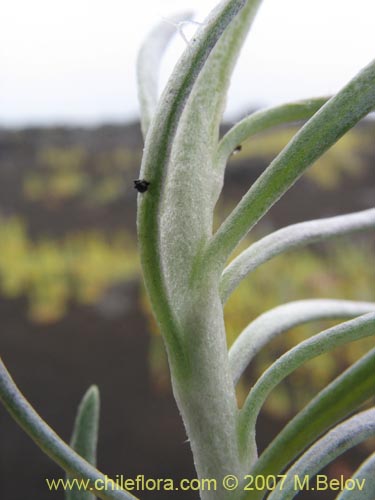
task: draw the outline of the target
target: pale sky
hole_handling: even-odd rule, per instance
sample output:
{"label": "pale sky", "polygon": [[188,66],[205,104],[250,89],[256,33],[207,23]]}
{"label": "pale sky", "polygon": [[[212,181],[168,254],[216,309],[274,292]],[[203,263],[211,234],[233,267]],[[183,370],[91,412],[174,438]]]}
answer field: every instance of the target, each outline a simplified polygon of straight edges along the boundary
{"label": "pale sky", "polygon": [[[112,121],[124,121],[138,117],[138,108],[134,69],[137,50],[149,29],[163,18],[188,9],[196,13],[195,19],[200,22],[217,2],[211,0],[0,0],[0,125],[20,126],[34,124],[93,124]],[[234,74],[228,101],[228,117],[257,105],[269,105],[300,98],[334,93],[375,57],[375,0],[264,0]],[[164,58],[161,82],[165,81],[173,63],[186,44],[178,34]]]}

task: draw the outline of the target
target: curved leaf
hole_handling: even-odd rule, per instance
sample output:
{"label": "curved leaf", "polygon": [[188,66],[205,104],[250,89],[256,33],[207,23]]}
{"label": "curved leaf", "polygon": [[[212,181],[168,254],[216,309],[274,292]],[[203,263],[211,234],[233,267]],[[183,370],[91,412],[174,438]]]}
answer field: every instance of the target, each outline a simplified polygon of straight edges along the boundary
{"label": "curved leaf", "polygon": [[337,236],[346,234],[375,228],[375,208],[354,213],[334,217],[315,220],[295,224],[286,227],[274,232],[251,245],[230,263],[224,271],[221,278],[220,287],[220,294],[224,303],[233,291],[246,276],[262,264],[274,257],[288,251],[304,245],[328,239]]}
{"label": "curved leaf", "polygon": [[287,376],[303,364],[309,360],[346,343],[370,336],[375,335],[375,313],[368,313],[352,320],[340,324],[322,332],[302,342],[282,356],[268,369],[264,373],[255,384],[248,396],[240,413],[239,428],[239,435],[240,443],[245,452],[249,442],[252,442],[254,437],[256,420],[262,406],[269,393]]}
{"label": "curved leaf", "polygon": [[185,20],[191,19],[192,14],[189,12],[182,13],[171,18],[169,23],[165,21],[159,23],[151,32],[145,40],[139,52],[137,60],[137,74],[138,96],[140,105],[142,133],[145,139],[152,118],[156,109],[158,100],[158,84],[159,70],[162,56],[168,44],[176,31],[176,25]]}
{"label": "curved leaf", "polygon": [[[373,396],[375,384],[375,348],[349,368],[326,387],[300,412],[290,421],[267,447],[260,456],[250,473],[255,476],[259,475],[265,477],[272,475],[277,475],[305,449],[331,427],[354,411],[362,404]],[[264,491],[256,491],[252,500],[259,500],[264,496]]]}
{"label": "curved leaf", "polygon": [[374,500],[375,484],[375,452],[365,461],[355,473],[351,478],[355,481],[360,481],[361,483],[365,480],[364,486],[362,491],[358,493],[358,489],[348,490],[350,489],[343,490],[336,498],[336,500]]}
{"label": "curved leaf", "polygon": [[166,341],[169,354],[173,354],[173,359],[179,359],[178,363],[173,363],[175,371],[185,375],[188,364],[182,343],[179,326],[174,313],[171,308],[165,281],[165,266],[163,266],[160,248],[160,212],[162,205],[162,196],[173,144],[180,118],[184,110],[192,89],[208,57],[227,27],[244,7],[246,0],[231,0],[221,5],[210,18],[192,43],[187,49],[176,66],[159,102],[157,112],[147,135],[141,171],[141,177],[149,183],[148,191],[138,196],[138,215],[137,222],[140,253],[146,287],[155,313]]}
{"label": "curved leaf", "polygon": [[[212,236],[212,218],[213,210],[222,188],[224,170],[217,167],[216,156],[221,122],[231,75],[242,45],[257,13],[262,0],[246,0],[240,14],[228,26],[220,39],[210,54],[200,74],[195,83],[189,98],[189,103],[181,117],[174,142],[174,154],[170,163],[168,183],[173,187],[173,192],[178,192],[178,196],[170,196],[169,205],[173,204],[176,209],[175,217],[179,219],[176,223],[180,229],[186,227],[189,241],[192,240],[197,219],[200,226],[206,230],[208,237]],[[222,2],[212,11],[213,15],[221,10],[228,0]],[[196,187],[202,185],[202,190]],[[168,223],[164,229],[168,229]]]}
{"label": "curved leaf", "polygon": [[301,489],[295,479],[296,477],[303,478],[308,475],[312,483],[313,476],[328,464],[349,449],[370,437],[375,435],[375,409],[371,409],[360,413],[342,423],[329,432],[317,442],[306,452],[297,461],[287,472],[287,477],[282,488],[274,490],[269,496],[269,500],[289,500],[295,497]]}
{"label": "curved leaf", "polygon": [[375,312],[375,303],[325,299],[312,299],[291,302],[272,309],[262,314],[249,324],[242,332],[235,341],[229,351],[229,361],[235,385],[236,384],[246,368],[250,363],[254,357],[264,346],[274,338],[296,326],[317,320],[328,319],[352,318],[370,312]]}
{"label": "curved leaf", "polygon": [[[196,117],[200,113],[205,119],[207,132],[217,140],[218,136],[218,131],[226,98],[226,94],[229,86],[232,73],[243,43],[261,4],[263,0],[246,0],[240,14],[227,29],[211,53],[194,88],[194,93],[189,104],[192,112]],[[221,2],[212,12],[214,16],[229,2],[226,0]],[[204,106],[202,106],[202,100],[204,100]]]}
{"label": "curved leaf", "polygon": [[[96,454],[99,426],[100,398],[97,386],[91,386],[85,394],[78,408],[70,445],[79,455],[92,465],[96,465]],[[73,490],[67,490],[65,494],[66,500],[94,500],[95,498],[90,492],[82,491],[77,488]],[[67,475],[68,480],[73,476]]]}
{"label": "curved leaf", "polygon": [[90,481],[90,490],[103,500],[137,500],[137,498],[123,490],[99,489],[104,485],[107,478],[68,446],[48,425],[36,412],[18,389],[0,358],[0,398],[6,408],[15,420],[31,438],[43,452],[67,472],[70,476],[81,479],[85,479]]}
{"label": "curved leaf", "polygon": [[313,115],[327,102],[328,98],[323,97],[283,104],[275,107],[255,112],[243,119],[232,127],[224,136],[220,141],[217,154],[217,164],[223,168],[229,157],[237,147],[252,136],[258,133],[266,130],[272,127],[290,122],[307,119]]}
{"label": "curved leaf", "polygon": [[210,264],[216,265],[217,269],[222,269],[227,259],[245,235],[270,208],[296,181],[311,164],[315,161],[326,151],[343,135],[360,120],[375,108],[375,61],[373,61],[358,74],[335,96],[326,103],[301,129],[258,179],[220,227],[214,236],[206,252],[206,258]]}

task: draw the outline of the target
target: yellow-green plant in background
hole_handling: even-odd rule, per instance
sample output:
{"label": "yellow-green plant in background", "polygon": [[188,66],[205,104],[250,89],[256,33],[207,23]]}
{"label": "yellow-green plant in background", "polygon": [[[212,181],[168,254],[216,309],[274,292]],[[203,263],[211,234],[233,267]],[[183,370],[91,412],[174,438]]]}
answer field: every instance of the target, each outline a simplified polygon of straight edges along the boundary
{"label": "yellow-green plant in background", "polygon": [[109,239],[98,231],[89,231],[70,234],[59,240],[43,238],[34,242],[29,239],[25,223],[19,218],[0,219],[0,292],[7,297],[18,297],[26,294],[29,301],[29,314],[32,320],[39,322],[49,322],[58,320],[65,314],[68,301],[73,300],[85,304],[93,304],[99,299],[105,288],[113,283],[130,279],[139,272],[138,260],[133,240],[124,232],[118,233]]}
{"label": "yellow-green plant in background", "polygon": [[96,153],[88,152],[83,146],[45,147],[38,152],[36,160],[36,167],[26,175],[23,181],[23,190],[25,198],[33,202],[49,203],[66,201],[75,197],[95,205],[105,205],[119,198],[125,191],[124,173],[137,164],[140,158],[140,151],[134,150],[124,147],[120,147],[107,151]]}

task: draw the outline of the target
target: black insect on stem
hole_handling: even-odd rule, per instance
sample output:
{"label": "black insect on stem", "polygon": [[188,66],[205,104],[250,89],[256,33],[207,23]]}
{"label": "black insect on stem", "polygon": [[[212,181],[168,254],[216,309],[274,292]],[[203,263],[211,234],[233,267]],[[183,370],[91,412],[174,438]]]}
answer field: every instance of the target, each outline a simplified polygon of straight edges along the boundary
{"label": "black insect on stem", "polygon": [[239,151],[240,153],[242,149],[242,145],[239,145],[233,150],[232,154],[234,155],[239,153]]}
{"label": "black insect on stem", "polygon": [[143,193],[147,191],[150,184],[149,182],[143,179],[136,179],[138,180],[134,180],[134,187],[139,193]]}

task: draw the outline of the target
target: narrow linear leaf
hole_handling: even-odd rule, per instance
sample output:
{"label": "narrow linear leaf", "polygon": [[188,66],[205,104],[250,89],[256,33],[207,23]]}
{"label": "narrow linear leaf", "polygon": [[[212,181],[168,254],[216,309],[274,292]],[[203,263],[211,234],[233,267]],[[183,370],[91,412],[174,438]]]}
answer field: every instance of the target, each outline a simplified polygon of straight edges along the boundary
{"label": "narrow linear leaf", "polygon": [[[246,0],[242,11],[228,26],[211,52],[195,83],[189,98],[189,102],[180,119],[174,143],[174,156],[170,166],[170,173],[173,172],[173,179],[167,179],[174,187],[174,191],[179,190],[178,200],[188,190],[191,196],[189,208],[186,214],[179,204],[180,209],[176,214],[183,212],[194,224],[195,219],[190,216],[191,207],[195,207],[195,214],[204,219],[203,227],[208,227],[209,238],[212,234],[212,213],[222,187],[224,169],[217,168],[215,159],[218,145],[221,122],[232,72],[247,34],[254,20],[262,1],[258,0]],[[199,189],[200,197],[194,197],[197,185],[205,185],[204,197]],[[227,2],[223,1],[212,11],[212,15],[221,10]],[[194,189],[188,189],[194,182]],[[202,202],[202,198],[207,198],[206,203]],[[209,225],[206,221],[210,213]]]}
{"label": "narrow linear leaf", "polygon": [[248,396],[240,413],[239,422],[239,431],[240,443],[244,443],[245,449],[248,443],[254,436],[256,420],[262,406],[269,393],[286,377],[300,366],[309,360],[314,358],[339,346],[363,338],[375,335],[375,313],[369,313],[361,316],[328,329],[302,342],[279,358],[270,368],[266,370],[253,387]]}
{"label": "narrow linear leaf", "polygon": [[230,263],[224,271],[221,278],[220,287],[220,292],[223,303],[225,302],[233,291],[246,276],[262,264],[274,257],[290,250],[312,243],[329,239],[337,236],[371,229],[375,230],[375,209],[369,209],[363,211],[334,217],[315,220],[299,223],[286,227],[272,233],[253,244]]}
{"label": "narrow linear leaf", "polygon": [[338,140],[343,135],[359,121],[375,108],[375,61],[373,61],[358,74],[334,97],[327,102],[301,129],[258,179],[220,227],[214,236],[206,252],[206,260],[221,269],[230,255],[245,235],[270,208],[296,181],[309,166],[314,162]]}
{"label": "narrow linear leaf", "polygon": [[336,498],[336,500],[374,500],[375,484],[375,452],[365,461],[355,473],[352,477],[352,479],[360,484],[364,483],[363,490],[360,491],[356,488],[351,491],[347,489],[342,491]]}
{"label": "narrow linear leaf", "polygon": [[269,500],[289,500],[295,497],[300,489],[295,481],[295,477],[304,478],[307,474],[310,478],[311,483],[313,476],[337,457],[361,442],[375,435],[375,408],[362,412],[347,420],[330,431],[310,448],[287,472],[287,478],[283,485],[282,490],[275,490],[268,496]]}
{"label": "narrow linear leaf", "polygon": [[[232,72],[245,39],[263,0],[246,0],[240,13],[228,26],[209,55],[206,63],[194,86],[193,92],[189,99],[189,118],[195,116],[205,124],[204,130],[199,130],[204,136],[210,145],[212,139],[217,142],[220,123]],[[190,128],[187,123],[183,127],[183,132],[194,136],[199,142],[199,137],[196,131]],[[211,16],[216,16],[229,2],[224,0],[212,11]]]}
{"label": "narrow linear leaf", "polygon": [[310,118],[327,102],[328,98],[323,97],[288,103],[271,108],[255,112],[243,119],[235,125],[224,135],[219,144],[217,155],[217,163],[220,169],[224,167],[229,157],[237,147],[252,136],[275,126],[291,122]]}
{"label": "narrow linear leaf", "polygon": [[229,351],[229,361],[234,383],[236,384],[246,368],[258,352],[269,342],[274,338],[296,326],[317,320],[328,319],[340,319],[351,318],[371,312],[375,312],[375,303],[325,299],[312,299],[291,302],[277,307],[268,311],[261,315],[249,324],[238,337]]}
{"label": "narrow linear leaf", "polygon": [[[100,400],[99,391],[97,386],[91,386],[85,394],[78,408],[76,419],[70,444],[71,448],[92,465],[96,465],[96,455],[99,426]],[[94,500],[95,498],[90,492],[82,491],[77,488],[74,490],[67,490],[65,494],[66,500]],[[73,477],[67,474],[67,478],[71,479]]]}
{"label": "narrow linear leaf", "polygon": [[0,360],[0,398],[5,407],[14,419],[20,426],[31,438],[44,453],[48,456],[70,475],[75,478],[89,480],[89,490],[102,500],[138,500],[136,497],[123,490],[101,489],[108,478],[80,456],[65,443],[48,425],[39,415],[21,393],[15,384],[1,359]]}
{"label": "narrow linear leaf", "polygon": [[97,386],[91,386],[85,394],[79,406],[76,418],[70,446],[78,453],[89,462],[94,465],[96,464],[96,451],[98,438],[100,406],[100,398]]}
{"label": "narrow linear leaf", "polygon": [[[259,475],[264,477],[281,474],[287,465],[295,459],[305,449],[331,427],[357,409],[374,394],[375,380],[375,348],[350,367],[325,388],[300,412],[292,419],[268,446],[260,456],[250,473],[255,476]],[[261,490],[254,493],[252,500],[260,500],[265,492]]]}
{"label": "narrow linear leaf", "polygon": [[152,118],[156,109],[158,100],[158,80],[161,60],[166,48],[176,31],[176,25],[181,22],[191,19],[192,14],[191,12],[182,13],[170,18],[170,22],[166,21],[160,22],[151,32],[144,42],[139,52],[137,62],[137,74],[138,96],[141,114],[141,126],[143,135],[145,139]]}
{"label": "narrow linear leaf", "polygon": [[[232,70],[247,31],[251,25],[260,4],[261,0],[246,0],[240,14],[235,17],[225,30],[210,53],[192,88],[186,105],[179,119],[166,174],[164,178],[163,202],[159,213],[160,229],[160,239],[159,244],[162,249],[164,278],[169,296],[172,297],[176,316],[181,317],[180,312],[186,310],[186,303],[193,295],[187,291],[196,283],[201,282],[202,268],[197,257],[212,236],[213,214],[217,199],[221,190],[223,173],[216,166],[215,158],[218,146],[220,123]],[[223,9],[226,0],[211,12],[210,19]],[[210,274],[210,269],[204,266],[204,271]],[[194,49],[194,36],[191,43]],[[207,20],[202,26],[207,26]]]}
{"label": "narrow linear leaf", "polygon": [[178,362],[174,363],[175,369],[180,371],[182,377],[188,368],[188,364],[180,337],[178,323],[171,309],[166,286],[160,250],[160,236],[159,213],[161,207],[164,182],[170,158],[172,144],[175,136],[178,123],[192,89],[209,55],[227,27],[245,5],[246,0],[232,0],[222,4],[199,32],[194,42],[187,48],[175,69],[160,100],[155,118],[147,135],[141,171],[141,177],[150,183],[148,191],[138,196],[138,217],[137,222],[140,253],[146,287],[155,313],[165,337],[169,351]]}

